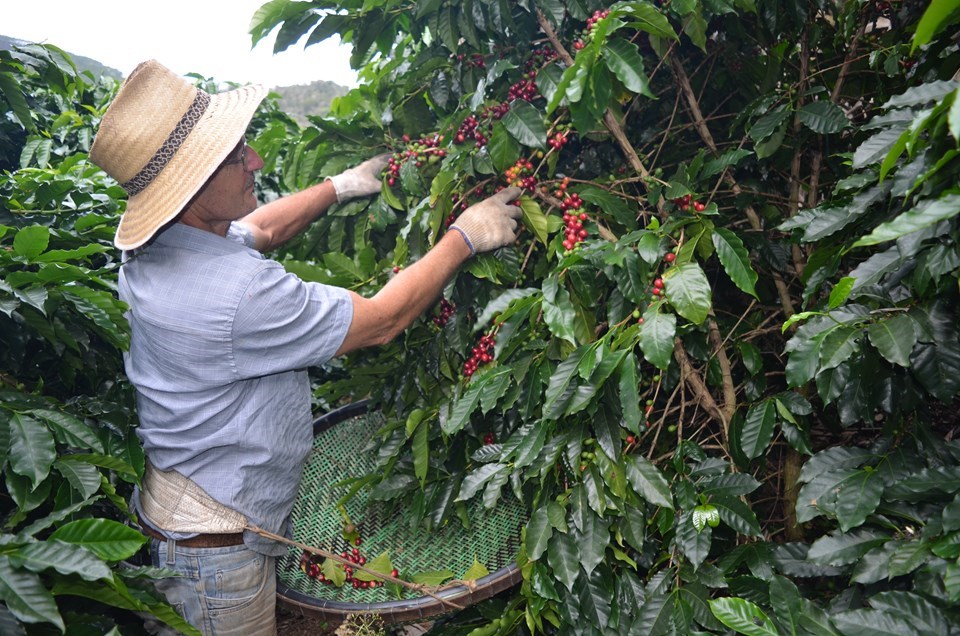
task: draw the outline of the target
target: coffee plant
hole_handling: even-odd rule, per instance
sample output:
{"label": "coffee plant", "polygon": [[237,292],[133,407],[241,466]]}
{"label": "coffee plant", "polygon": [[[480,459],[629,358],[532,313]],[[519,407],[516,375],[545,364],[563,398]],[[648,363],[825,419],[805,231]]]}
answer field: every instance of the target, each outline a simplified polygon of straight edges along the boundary
{"label": "coffee plant", "polygon": [[[339,34],[352,48],[360,85],[303,128],[268,99],[251,125],[250,142],[266,160],[257,185],[263,200],[308,186],[373,154],[391,153],[380,196],[339,206],[274,255],[299,276],[370,294],[430,248],[464,208],[508,185],[522,186],[523,229],[514,245],[470,260],[430,312],[394,343],[332,361],[313,373],[319,410],[365,397],[386,416],[369,496],[401,506],[416,532],[470,521],[466,504],[478,498],[489,510],[508,497],[527,505],[519,588],[446,619],[436,633],[773,634],[960,633],[960,449],[956,442],[960,360],[958,321],[960,123],[958,2],[710,0],[611,3],[586,0],[349,0],[337,3],[272,0],[250,22],[254,42],[275,31],[277,50]],[[145,614],[192,633],[148,586],[165,573],[129,562],[146,538],[127,526],[126,496],[144,469],[131,390],[122,373],[128,329],[114,288],[120,258],[110,243],[124,194],[85,158],[98,122],[117,85],[79,72],[60,49],[43,45],[0,54],[0,463],[3,485],[0,561],[0,632],[137,633]]]}
{"label": "coffee plant", "polygon": [[605,3],[588,0],[355,0],[337,3],[273,0],[258,11],[250,28],[255,42],[276,30],[276,50],[338,34],[351,45],[361,84],[294,138],[286,123],[267,124],[253,144],[274,149],[286,186],[301,187],[374,153],[392,153],[380,197],[340,206],[278,255],[302,277],[372,293],[435,243],[462,208],[506,186],[520,185],[523,229],[514,245],[471,260],[438,300],[438,308],[389,346],[350,355],[316,374],[320,405],[369,398],[387,416],[370,496],[404,506],[413,529],[465,522],[465,503],[479,497],[488,510],[508,496],[527,505],[519,589],[437,628],[451,633],[754,634],[957,633],[960,595],[960,449],[955,442],[960,369],[958,321],[960,122],[957,2],[710,0]]}
{"label": "coffee plant", "polygon": [[0,104],[7,116],[0,120],[0,314],[0,467],[3,487],[0,508],[0,633],[114,633],[141,628],[143,620],[133,612],[156,617],[187,633],[196,633],[147,584],[163,572],[128,562],[148,539],[128,525],[127,496],[143,470],[144,456],[134,432],[135,417],[132,390],[123,377],[122,354],[128,343],[128,327],[115,289],[119,256],[111,243],[123,204],[122,189],[85,159],[99,118],[118,85],[79,74],[68,56],[54,46],[31,46],[0,54]]}

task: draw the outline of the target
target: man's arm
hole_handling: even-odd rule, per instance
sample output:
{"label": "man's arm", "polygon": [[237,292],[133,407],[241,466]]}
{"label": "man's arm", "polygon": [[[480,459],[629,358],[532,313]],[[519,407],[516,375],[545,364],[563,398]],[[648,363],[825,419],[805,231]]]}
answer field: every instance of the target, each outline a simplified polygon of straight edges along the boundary
{"label": "man's arm", "polygon": [[458,269],[471,255],[470,249],[460,234],[453,232],[445,235],[423,258],[400,271],[382,289],[369,299],[351,292],[353,304],[353,318],[345,339],[336,355],[340,355],[361,348],[389,343],[432,305]]}
{"label": "man's arm", "polygon": [[508,188],[468,208],[431,250],[418,261],[403,269],[376,294],[368,299],[353,293],[353,318],[345,339],[338,351],[337,356],[363,347],[386,344],[391,341],[432,305],[461,265],[475,253],[488,251],[510,244],[516,237],[517,220],[521,215],[521,209],[511,204],[521,193],[520,188]]}
{"label": "man's arm", "polygon": [[265,252],[277,247],[298,234],[321,215],[334,203],[374,194],[380,191],[381,185],[380,176],[387,163],[389,155],[384,154],[365,161],[357,166],[297,193],[283,197],[259,207],[240,221],[254,236],[256,250]]}
{"label": "man's arm", "polygon": [[294,194],[279,198],[258,208],[238,222],[251,231],[255,240],[255,249],[261,252],[266,252],[277,247],[301,232],[328,209],[333,204],[337,202],[337,196],[332,182],[327,180]]}

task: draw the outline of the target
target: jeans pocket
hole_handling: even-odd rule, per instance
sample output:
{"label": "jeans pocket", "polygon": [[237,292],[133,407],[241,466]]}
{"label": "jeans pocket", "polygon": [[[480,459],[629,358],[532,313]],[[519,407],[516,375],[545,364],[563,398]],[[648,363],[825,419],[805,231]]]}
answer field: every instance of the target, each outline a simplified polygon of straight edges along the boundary
{"label": "jeans pocket", "polygon": [[233,559],[218,558],[215,569],[203,573],[203,587],[207,605],[211,612],[222,612],[241,607],[250,602],[263,592],[266,581],[266,557],[249,550],[236,552]]}

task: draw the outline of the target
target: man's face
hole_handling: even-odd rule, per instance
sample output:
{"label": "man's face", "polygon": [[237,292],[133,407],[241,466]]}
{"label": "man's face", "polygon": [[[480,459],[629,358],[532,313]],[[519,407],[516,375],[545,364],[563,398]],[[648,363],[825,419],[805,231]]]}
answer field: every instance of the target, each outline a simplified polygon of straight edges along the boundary
{"label": "man's face", "polygon": [[258,204],[254,191],[255,171],[263,167],[263,159],[242,139],[216,170],[197,195],[194,203],[201,206],[209,217],[208,221],[231,221],[241,218],[256,209]]}

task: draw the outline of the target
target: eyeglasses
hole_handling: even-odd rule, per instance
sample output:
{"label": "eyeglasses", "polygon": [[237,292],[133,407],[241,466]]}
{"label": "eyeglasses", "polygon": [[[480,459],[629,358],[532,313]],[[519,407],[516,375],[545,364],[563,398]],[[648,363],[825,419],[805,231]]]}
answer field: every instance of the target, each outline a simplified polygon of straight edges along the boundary
{"label": "eyeglasses", "polygon": [[249,172],[247,163],[248,147],[245,137],[243,137],[235,150],[231,152],[227,159],[222,162],[220,167],[222,167],[239,163],[242,164],[243,170]]}

